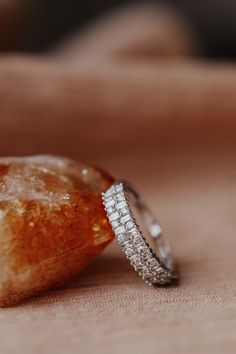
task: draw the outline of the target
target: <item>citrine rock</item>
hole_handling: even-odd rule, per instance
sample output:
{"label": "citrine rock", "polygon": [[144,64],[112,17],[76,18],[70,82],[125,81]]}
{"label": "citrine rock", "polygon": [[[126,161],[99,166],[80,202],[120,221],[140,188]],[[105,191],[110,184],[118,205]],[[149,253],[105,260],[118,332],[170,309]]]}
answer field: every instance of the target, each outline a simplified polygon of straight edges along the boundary
{"label": "citrine rock", "polygon": [[105,247],[114,237],[103,207],[101,196],[101,192],[105,191],[113,182],[113,178],[106,173],[97,168],[90,166],[65,158],[45,155],[40,156],[9,158],[0,158],[0,306],[13,305],[30,296],[64,282],[80,272],[103,251]]}

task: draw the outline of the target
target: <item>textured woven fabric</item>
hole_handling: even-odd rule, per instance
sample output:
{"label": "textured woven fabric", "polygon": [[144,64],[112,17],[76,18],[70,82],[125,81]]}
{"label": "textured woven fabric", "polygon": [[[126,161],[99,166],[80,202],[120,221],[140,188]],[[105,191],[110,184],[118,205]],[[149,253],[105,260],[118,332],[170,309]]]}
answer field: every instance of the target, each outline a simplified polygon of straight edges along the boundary
{"label": "textured woven fabric", "polygon": [[116,162],[110,163],[110,169],[135,181],[137,185],[159,217],[166,235],[170,241],[179,267],[180,281],[178,286],[163,288],[152,288],[143,283],[132,269],[115,243],[83,274],[76,280],[63,288],[52,291],[15,308],[4,309],[0,311],[0,331],[1,353],[7,354],[18,353],[30,354],[47,353],[45,354],[98,353],[168,353],[178,352],[185,353],[235,353],[236,344],[235,333],[236,321],[235,242],[236,186],[234,156],[215,156],[201,157],[192,156],[151,156],[144,164],[144,160],[127,158],[119,167]]}

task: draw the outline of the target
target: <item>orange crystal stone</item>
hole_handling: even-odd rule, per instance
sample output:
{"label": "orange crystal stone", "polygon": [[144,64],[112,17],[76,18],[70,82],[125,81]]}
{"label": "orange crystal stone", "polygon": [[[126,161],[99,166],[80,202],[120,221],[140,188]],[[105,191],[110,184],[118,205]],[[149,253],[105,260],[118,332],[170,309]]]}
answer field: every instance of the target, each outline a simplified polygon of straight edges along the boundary
{"label": "orange crystal stone", "polygon": [[101,199],[101,192],[105,191],[113,182],[112,177],[97,168],[86,165],[66,158],[51,156],[32,156],[34,157],[10,158],[0,158],[0,295],[0,306],[12,305],[29,296],[63,282],[76,275],[90,263],[94,258],[100,254],[105,247],[114,237],[106,216]]}

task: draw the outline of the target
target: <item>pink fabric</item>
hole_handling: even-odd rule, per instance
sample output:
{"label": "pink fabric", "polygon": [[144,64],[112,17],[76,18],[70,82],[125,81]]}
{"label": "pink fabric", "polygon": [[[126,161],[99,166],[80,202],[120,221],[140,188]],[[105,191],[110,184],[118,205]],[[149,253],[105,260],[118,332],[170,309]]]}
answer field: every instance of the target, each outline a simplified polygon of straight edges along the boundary
{"label": "pink fabric", "polygon": [[98,353],[168,353],[235,353],[236,344],[235,333],[236,309],[235,305],[236,285],[234,271],[236,265],[235,254],[235,228],[236,188],[234,155],[214,156],[184,155],[178,154],[163,156],[150,154],[149,160],[127,156],[118,166],[118,157],[112,162],[104,162],[115,173],[133,180],[146,197],[146,199],[158,215],[166,235],[170,241],[179,267],[180,277],[180,285],[172,287],[155,289],[144,284],[128,263],[115,242],[91,267],[75,281],[63,288],[52,291],[15,308],[4,309],[0,311],[0,330],[1,352],[5,354],[12,353],[37,354],[42,352],[47,354]]}

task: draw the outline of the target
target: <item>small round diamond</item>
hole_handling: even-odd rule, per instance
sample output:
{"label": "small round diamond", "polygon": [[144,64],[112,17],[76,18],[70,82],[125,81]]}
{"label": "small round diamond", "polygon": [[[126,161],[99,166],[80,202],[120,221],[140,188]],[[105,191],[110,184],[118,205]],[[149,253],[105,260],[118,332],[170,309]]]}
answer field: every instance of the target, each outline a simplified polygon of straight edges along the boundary
{"label": "small round diamond", "polygon": [[130,257],[132,256],[134,252],[133,251],[131,247],[129,246],[127,247],[126,247],[124,251],[127,256]]}
{"label": "small round diamond", "polygon": [[152,267],[152,271],[159,275],[163,273],[163,272],[162,268],[158,265],[156,266],[153,268]]}
{"label": "small round diamond", "polygon": [[119,192],[123,192],[123,185],[121,183],[116,186],[116,191]]}
{"label": "small round diamond", "polygon": [[121,212],[123,215],[128,214],[129,211],[127,207],[125,207],[121,209]]}
{"label": "small round diamond", "polygon": [[145,246],[141,245],[137,248],[137,250],[140,255],[144,255],[146,253],[146,249]]}
{"label": "small round diamond", "polygon": [[111,222],[111,224],[113,228],[117,228],[119,226],[119,222],[116,220],[115,220]]}
{"label": "small round diamond", "polygon": [[108,215],[109,214],[112,214],[114,210],[112,207],[109,207],[107,210]]}
{"label": "small round diamond", "polygon": [[127,240],[124,234],[121,234],[117,236],[118,241],[121,245],[125,243]]}
{"label": "small round diamond", "polygon": [[137,267],[141,266],[142,264],[141,258],[137,255],[135,255],[131,257],[131,261],[133,265],[135,265]]}
{"label": "small round diamond", "polygon": [[151,274],[149,269],[147,267],[143,267],[141,271],[142,277],[148,278]]}
{"label": "small round diamond", "polygon": [[123,194],[119,194],[116,198],[118,202],[120,202],[125,201],[125,196]]}
{"label": "small round diamond", "polygon": [[146,261],[146,265],[149,267],[153,267],[157,266],[157,263],[155,259],[153,258],[151,258]]}
{"label": "small round diamond", "polygon": [[124,226],[118,226],[118,227],[114,229],[114,231],[116,235],[122,234],[126,231],[125,230]]}
{"label": "small round diamond", "polygon": [[126,215],[122,217],[121,218],[120,220],[122,224],[124,224],[129,221],[130,221],[131,217],[128,213],[127,215]]}
{"label": "small round diamond", "polygon": [[141,243],[142,239],[140,235],[136,234],[134,235],[131,236],[131,237],[134,243],[137,244]]}
{"label": "small round diamond", "polygon": [[126,228],[129,230],[133,228],[134,224],[132,221],[128,221],[126,224]]}

